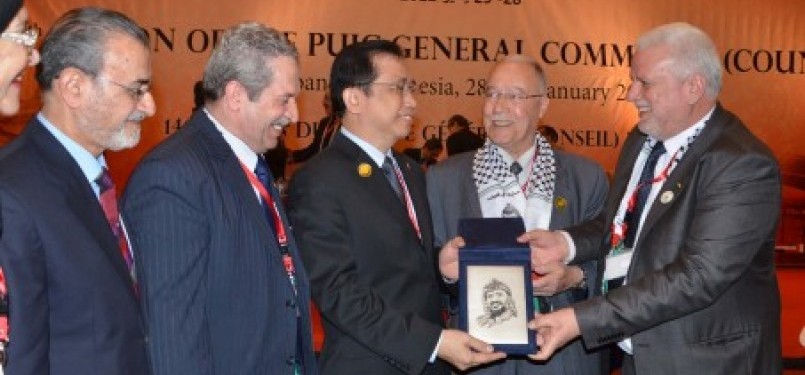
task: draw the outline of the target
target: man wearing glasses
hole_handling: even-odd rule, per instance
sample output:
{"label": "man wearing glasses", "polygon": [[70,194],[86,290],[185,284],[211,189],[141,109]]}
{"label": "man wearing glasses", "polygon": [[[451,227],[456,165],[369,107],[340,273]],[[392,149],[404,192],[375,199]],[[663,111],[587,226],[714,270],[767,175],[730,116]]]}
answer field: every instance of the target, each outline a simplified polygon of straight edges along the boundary
{"label": "man wearing glasses", "polygon": [[[440,269],[447,279],[458,279],[458,248],[464,240],[455,237],[460,218],[497,217],[520,217],[527,230],[562,228],[594,217],[601,211],[608,189],[605,174],[599,165],[582,157],[553,149],[547,139],[537,131],[539,121],[547,110],[549,100],[545,95],[547,82],[543,69],[532,59],[525,56],[510,56],[495,65],[487,80],[483,113],[484,125],[488,139],[484,146],[475,152],[460,154],[432,167],[427,174],[428,196],[432,213],[436,246],[443,247],[440,253]],[[544,312],[563,307],[597,293],[594,284],[598,274],[598,261],[592,260],[576,266],[567,266],[559,261],[535,268],[534,294],[535,311]],[[601,374],[601,353],[587,352],[578,341],[562,349],[550,362],[530,362],[524,357],[511,357],[505,361],[471,372],[475,374]]]}
{"label": "man wearing glasses", "polygon": [[[123,14],[98,8],[83,8],[70,11],[57,20],[41,45],[41,61],[36,76],[42,91],[43,108],[29,123],[23,133],[0,152],[0,201],[2,205],[3,235],[0,244],[0,260],[8,286],[10,313],[10,343],[5,371],[9,374],[143,374],[148,372],[145,348],[146,337],[139,308],[133,261],[123,222],[118,212],[114,185],[109,177],[103,153],[133,147],[139,142],[141,121],[155,112],[154,101],[148,90],[151,77],[148,38],[141,27]],[[28,32],[17,35],[2,35],[32,46],[37,34]]]}
{"label": "man wearing glasses", "polygon": [[351,44],[336,56],[331,71],[330,89],[335,113],[341,116],[343,125],[330,146],[315,156],[295,175],[290,188],[292,217],[303,258],[310,275],[313,298],[322,313],[326,336],[320,362],[322,374],[446,374],[450,371],[442,359],[462,369],[504,357],[502,353],[493,353],[491,347],[461,331],[444,329],[440,314],[438,285],[441,277],[436,270],[430,217],[421,168],[412,159],[392,151],[392,144],[409,134],[416,107],[411,81],[398,46],[384,39]]}

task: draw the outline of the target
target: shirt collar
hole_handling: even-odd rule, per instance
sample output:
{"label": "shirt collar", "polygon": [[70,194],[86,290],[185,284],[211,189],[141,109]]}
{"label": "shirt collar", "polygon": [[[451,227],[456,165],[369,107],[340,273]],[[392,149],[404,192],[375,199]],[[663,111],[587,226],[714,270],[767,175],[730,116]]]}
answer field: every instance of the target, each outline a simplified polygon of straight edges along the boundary
{"label": "shirt collar", "polygon": [[[674,136],[664,141],[663,144],[669,155],[675,154],[679,149],[688,144],[689,139],[700,131],[705,126],[706,122],[712,115],[716,107],[714,107],[695,123],[691,126]],[[650,149],[656,143],[655,139],[651,138],[651,142],[646,146]]]}
{"label": "shirt collar", "polygon": [[95,180],[100,174],[103,168],[107,166],[103,154],[96,158],[95,156],[64,133],[49,121],[41,111],[37,115],[37,119],[56,139],[67,151],[70,156],[75,160],[85,177],[91,184],[91,185],[97,197],[99,194],[99,188],[95,182]]}
{"label": "shirt collar", "polygon": [[[376,163],[378,167],[382,167],[386,156],[390,156],[394,156],[393,155],[390,149],[383,152],[367,142],[363,140],[353,133],[352,133],[344,127],[342,126],[340,130],[342,134],[352,141],[366,153],[367,153],[372,160]],[[392,157],[392,161],[394,158]]]}
{"label": "shirt collar", "polygon": [[250,149],[248,145],[236,136],[230,132],[215,119],[205,108],[203,110],[210,120],[219,131],[238,159],[242,163],[251,170],[254,171],[257,165],[258,155],[254,151]]}

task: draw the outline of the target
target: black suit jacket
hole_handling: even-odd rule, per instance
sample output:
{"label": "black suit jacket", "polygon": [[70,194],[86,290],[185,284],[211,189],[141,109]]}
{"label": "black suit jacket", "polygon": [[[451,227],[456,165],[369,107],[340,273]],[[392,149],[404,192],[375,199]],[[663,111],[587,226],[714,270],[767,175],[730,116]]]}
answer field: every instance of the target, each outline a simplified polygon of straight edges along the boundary
{"label": "black suit jacket", "polygon": [[407,157],[395,154],[413,200],[423,240],[418,238],[404,206],[374,161],[352,141],[339,132],[331,145],[308,162],[293,178],[290,188],[292,219],[305,263],[310,273],[313,298],[322,313],[325,338],[320,361],[322,374],[394,374],[447,373],[447,367],[438,360],[435,366],[426,364],[437,343],[443,324],[440,317],[439,290],[430,217],[422,173],[418,165]]}
{"label": "black suit jacket", "polygon": [[147,374],[145,335],[134,288],[114,235],[88,180],[68,152],[38,120],[33,119],[21,135],[0,152],[0,197],[4,232],[0,244],[0,263],[4,270],[9,290],[10,306],[10,342],[6,374],[125,374],[138,375]]}
{"label": "black suit jacket", "polygon": [[[595,346],[633,337],[635,372],[657,374],[707,373],[712,374],[777,374],[781,372],[780,303],[773,258],[775,231],[780,212],[781,190],[779,166],[768,148],[748,131],[738,118],[718,105],[704,129],[663,184],[643,223],[627,276],[628,284],[600,298],[578,304],[575,311],[586,344]],[[606,209],[597,222],[568,230],[577,246],[577,260],[590,259],[606,253],[609,249],[606,231],[624,194],[633,167],[646,136],[635,129],[626,139],[616,170]]]}
{"label": "black suit jacket", "polygon": [[[275,235],[271,229],[266,215],[236,156],[205,112],[196,113],[181,130],[158,146],[144,158],[131,177],[123,202],[124,216],[133,234],[132,238],[149,334],[149,350],[154,375],[253,374],[293,374],[290,360],[296,357],[297,346],[301,346],[306,375],[316,374],[312,345],[307,277],[291,235],[290,252],[295,261],[299,296],[295,296],[282,262]],[[297,329],[301,332],[301,342],[297,342]],[[272,188],[271,192],[276,199],[277,192]]]}

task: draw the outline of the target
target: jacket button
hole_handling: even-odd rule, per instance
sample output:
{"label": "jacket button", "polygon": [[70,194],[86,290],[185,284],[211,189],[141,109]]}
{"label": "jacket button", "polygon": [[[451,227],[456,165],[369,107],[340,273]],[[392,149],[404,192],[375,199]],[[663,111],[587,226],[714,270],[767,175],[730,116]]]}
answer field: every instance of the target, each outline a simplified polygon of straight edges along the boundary
{"label": "jacket button", "polygon": [[296,304],[294,300],[293,299],[289,299],[287,300],[286,301],[286,307],[291,308],[295,308],[296,306]]}

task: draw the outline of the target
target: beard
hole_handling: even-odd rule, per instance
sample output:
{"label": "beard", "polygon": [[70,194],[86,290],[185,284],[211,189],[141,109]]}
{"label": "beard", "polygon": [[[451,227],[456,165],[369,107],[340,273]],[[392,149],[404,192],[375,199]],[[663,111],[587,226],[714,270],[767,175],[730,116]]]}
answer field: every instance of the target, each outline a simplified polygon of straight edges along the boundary
{"label": "beard", "polygon": [[141,134],[141,125],[138,123],[130,124],[124,123],[121,127],[111,134],[106,140],[105,149],[113,151],[118,151],[135,147],[139,142]]}

